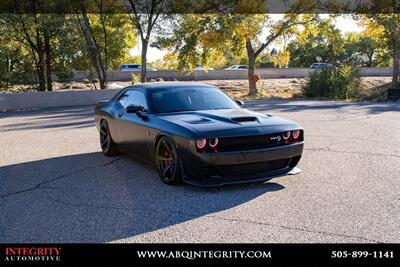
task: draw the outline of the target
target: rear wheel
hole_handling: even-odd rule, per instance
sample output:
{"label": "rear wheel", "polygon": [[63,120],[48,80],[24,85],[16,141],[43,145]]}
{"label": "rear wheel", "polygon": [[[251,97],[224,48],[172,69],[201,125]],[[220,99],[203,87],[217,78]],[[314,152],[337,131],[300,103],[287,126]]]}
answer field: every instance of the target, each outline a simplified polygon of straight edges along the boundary
{"label": "rear wheel", "polygon": [[102,120],[100,124],[100,143],[103,154],[107,156],[111,156],[118,155],[119,153],[118,149],[113,141],[110,133],[108,124],[106,120]]}
{"label": "rear wheel", "polygon": [[163,182],[169,185],[176,185],[181,183],[182,181],[181,167],[180,160],[177,148],[176,148],[175,143],[171,138],[167,137],[162,137],[157,144],[156,151],[156,162],[160,177]]}

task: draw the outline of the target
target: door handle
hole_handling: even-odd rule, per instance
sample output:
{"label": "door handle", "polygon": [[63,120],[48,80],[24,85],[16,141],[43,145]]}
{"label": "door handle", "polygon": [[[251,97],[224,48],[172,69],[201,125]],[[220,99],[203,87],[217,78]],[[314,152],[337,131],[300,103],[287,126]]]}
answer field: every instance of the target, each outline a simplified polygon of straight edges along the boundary
{"label": "door handle", "polygon": [[119,112],[118,116],[121,117],[123,116],[123,112]]}

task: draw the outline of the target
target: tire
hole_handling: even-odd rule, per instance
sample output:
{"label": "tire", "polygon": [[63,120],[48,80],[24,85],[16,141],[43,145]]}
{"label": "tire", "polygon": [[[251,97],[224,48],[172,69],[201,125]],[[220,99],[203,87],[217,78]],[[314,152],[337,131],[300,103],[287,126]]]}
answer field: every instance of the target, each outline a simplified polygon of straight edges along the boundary
{"label": "tire", "polygon": [[108,124],[106,120],[102,120],[100,124],[100,129],[99,133],[100,135],[100,144],[102,151],[102,153],[106,156],[113,156],[118,155],[120,154],[112,138],[110,133]]}
{"label": "tire", "polygon": [[156,146],[156,163],[160,178],[165,184],[172,185],[177,185],[182,183],[182,178],[181,163],[180,159],[179,154],[174,141],[170,138],[165,136],[166,137],[161,137]]}

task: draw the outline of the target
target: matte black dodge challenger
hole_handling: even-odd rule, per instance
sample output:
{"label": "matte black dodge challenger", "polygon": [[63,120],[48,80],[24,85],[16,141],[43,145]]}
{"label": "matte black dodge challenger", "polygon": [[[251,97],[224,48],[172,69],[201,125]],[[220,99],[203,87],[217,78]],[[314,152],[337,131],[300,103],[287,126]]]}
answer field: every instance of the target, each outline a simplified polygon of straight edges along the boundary
{"label": "matte black dodge challenger", "polygon": [[156,164],[161,180],[167,184],[178,184],[184,182],[196,185],[211,186],[265,180],[288,173],[294,169],[300,160],[303,151],[304,139],[303,129],[295,122],[273,116],[255,112],[242,108],[243,102],[234,100],[215,87],[199,83],[153,83],[132,86],[123,89],[110,100],[99,103],[95,109],[95,121],[100,134],[100,144],[103,153],[108,156],[115,155],[121,151],[140,159]]}

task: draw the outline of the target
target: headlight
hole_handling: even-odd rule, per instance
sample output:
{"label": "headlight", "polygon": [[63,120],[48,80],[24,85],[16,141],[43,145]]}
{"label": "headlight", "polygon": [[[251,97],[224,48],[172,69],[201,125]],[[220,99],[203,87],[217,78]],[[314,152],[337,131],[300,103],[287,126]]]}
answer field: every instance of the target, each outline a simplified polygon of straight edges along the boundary
{"label": "headlight", "polygon": [[288,140],[290,138],[291,132],[289,131],[284,133],[283,134],[283,138],[284,140]]}
{"label": "headlight", "polygon": [[218,144],[218,140],[219,142],[218,138],[210,138],[209,141],[209,145],[211,148],[215,148]]}
{"label": "headlight", "polygon": [[294,130],[293,132],[292,130],[292,135],[294,139],[298,139],[300,135],[300,130]]}
{"label": "headlight", "polygon": [[199,149],[204,149],[207,143],[206,139],[198,139],[200,140],[196,140],[196,147]]}

